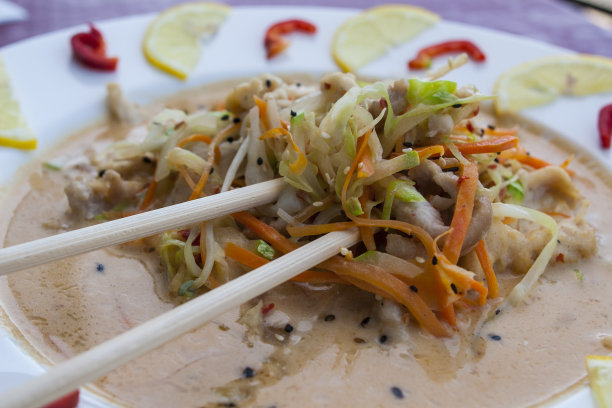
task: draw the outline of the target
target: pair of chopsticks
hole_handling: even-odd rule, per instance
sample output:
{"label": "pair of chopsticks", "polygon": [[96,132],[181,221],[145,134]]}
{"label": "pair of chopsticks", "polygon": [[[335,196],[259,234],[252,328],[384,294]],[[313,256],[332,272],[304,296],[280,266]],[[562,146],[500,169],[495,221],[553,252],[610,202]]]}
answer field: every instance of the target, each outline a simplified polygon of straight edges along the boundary
{"label": "pair of chopsticks", "polygon": [[[58,398],[85,383],[98,379],[112,370],[181,335],[193,330],[223,313],[275,287],[338,253],[340,247],[350,247],[359,241],[359,232],[354,229],[330,233],[303,246],[267,264],[190,301],[52,368],[46,373],[0,395],[0,405],[5,408],[39,407]],[[147,212],[22,244],[0,249],[0,275],[6,274],[66,257],[149,236],[174,228],[214,218],[276,201],[286,184],[282,178]]]}

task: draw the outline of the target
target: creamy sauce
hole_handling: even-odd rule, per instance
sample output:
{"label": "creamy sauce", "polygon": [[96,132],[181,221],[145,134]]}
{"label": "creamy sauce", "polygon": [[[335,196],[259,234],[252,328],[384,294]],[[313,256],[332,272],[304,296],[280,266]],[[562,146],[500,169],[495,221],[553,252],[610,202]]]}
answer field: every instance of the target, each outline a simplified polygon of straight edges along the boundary
{"label": "creamy sauce", "polygon": [[[479,323],[495,304],[460,314],[459,329],[451,339],[432,338],[409,321],[406,332],[383,325],[374,296],[352,288],[335,286],[311,287],[301,284],[285,284],[242,307],[131,362],[96,382],[97,390],[128,406],[142,407],[251,406],[255,407],[344,406],[527,406],[546,401],[583,380],[585,354],[608,354],[601,340],[612,333],[612,269],[609,256],[612,252],[612,217],[607,216],[612,190],[609,173],[578,154],[571,167],[576,171],[575,184],[592,203],[586,219],[598,229],[598,254],[578,265],[558,264],[550,268],[524,303],[480,327]],[[0,287],[0,300],[13,324],[43,357],[55,363],[84,351],[174,307],[177,302],[169,298],[158,257],[145,240],[44,265],[3,278]],[[80,226],[69,215],[62,173],[41,168],[39,163],[32,166],[26,179],[11,192],[11,200],[4,204],[0,233],[5,247]],[[49,153],[48,157],[76,157],[89,154],[125,136],[126,128],[111,124],[101,124],[81,133]],[[533,154],[559,164],[569,155],[565,142],[535,137],[525,130],[522,142]],[[261,336],[239,321],[240,316],[259,301],[276,305],[266,318],[271,326]],[[173,100],[172,105],[190,108],[211,101],[193,92],[189,97]],[[539,128],[526,124],[522,128],[541,134]],[[585,275],[582,281],[577,280],[576,267]],[[208,93],[215,99],[222,85]],[[254,376],[245,375],[247,366],[252,369]]]}

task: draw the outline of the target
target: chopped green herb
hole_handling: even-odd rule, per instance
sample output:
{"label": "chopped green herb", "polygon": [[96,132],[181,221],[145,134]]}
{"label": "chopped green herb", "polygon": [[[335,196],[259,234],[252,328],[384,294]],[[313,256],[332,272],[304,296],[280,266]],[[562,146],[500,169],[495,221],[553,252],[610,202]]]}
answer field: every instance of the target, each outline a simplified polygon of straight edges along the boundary
{"label": "chopped green herb", "polygon": [[194,280],[190,280],[185,282],[181,285],[181,286],[178,293],[180,297],[181,296],[184,296],[194,283]]}
{"label": "chopped green herb", "polygon": [[584,276],[584,274],[578,269],[574,269],[574,274],[575,272],[576,277],[579,282],[583,282]]}
{"label": "chopped green herb", "polygon": [[275,251],[269,244],[262,240],[258,240],[256,244],[256,249],[257,253],[261,255],[263,257],[269,260],[273,259],[275,255]]}
{"label": "chopped green herb", "polygon": [[108,219],[106,215],[104,214],[99,214],[94,217],[94,220],[99,221],[103,221]]}
{"label": "chopped green herb", "polygon": [[53,171],[57,171],[61,170],[61,166],[48,162],[44,162],[43,165],[46,168]]}

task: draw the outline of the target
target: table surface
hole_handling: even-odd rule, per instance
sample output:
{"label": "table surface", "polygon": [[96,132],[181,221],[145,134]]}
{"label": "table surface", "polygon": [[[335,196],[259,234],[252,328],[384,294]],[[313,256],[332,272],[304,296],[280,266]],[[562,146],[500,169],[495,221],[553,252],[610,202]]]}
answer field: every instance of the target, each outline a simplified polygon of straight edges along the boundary
{"label": "table surface", "polygon": [[[603,55],[612,57],[612,31],[601,28],[591,23],[580,10],[578,6],[559,0],[415,0],[403,3],[424,7],[439,14],[445,19],[506,31],[568,48],[578,52]],[[92,21],[96,21],[130,15],[162,10],[180,2],[176,0],[150,0],[144,1],[124,0],[13,0],[30,12],[28,21],[7,24],[0,26],[0,46],[58,29]],[[366,8],[386,2],[378,0],[311,0],[303,1],[281,0],[228,0],[229,5],[285,5],[326,6]]]}

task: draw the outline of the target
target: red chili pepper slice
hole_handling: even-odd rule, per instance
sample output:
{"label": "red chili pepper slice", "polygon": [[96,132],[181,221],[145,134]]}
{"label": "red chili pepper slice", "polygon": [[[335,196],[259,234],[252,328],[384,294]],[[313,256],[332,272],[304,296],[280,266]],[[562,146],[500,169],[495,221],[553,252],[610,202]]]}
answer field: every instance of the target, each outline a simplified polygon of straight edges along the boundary
{"label": "red chili pepper slice", "polygon": [[118,58],[114,57],[107,57],[106,52],[106,45],[103,37],[100,31],[98,30],[90,22],[90,32],[78,33],[71,37],[71,45],[74,56],[80,62],[89,67],[101,70],[112,71],[116,70]]}
{"label": "red chili pepper slice", "polygon": [[46,405],[41,408],[76,408],[78,404],[79,398],[79,391],[78,389]]}
{"label": "red chili pepper slice", "polygon": [[478,62],[482,62],[486,60],[486,56],[475,44],[470,41],[464,40],[453,40],[432,45],[424,48],[418,52],[417,56],[408,63],[409,69],[424,69],[430,67],[432,58],[443,54],[455,52],[466,52],[470,58]]}
{"label": "red chili pepper slice", "polygon": [[282,21],[274,24],[268,28],[265,35],[264,44],[267,54],[267,58],[270,59],[282,52],[291,44],[281,36],[298,31],[308,34],[312,34],[316,33],[316,26],[306,21],[297,19],[292,19],[290,20]]}
{"label": "red chili pepper slice", "polygon": [[600,137],[601,147],[604,149],[610,149],[611,145],[612,137],[612,104],[610,104],[605,106],[600,110],[598,118],[598,128]]}

